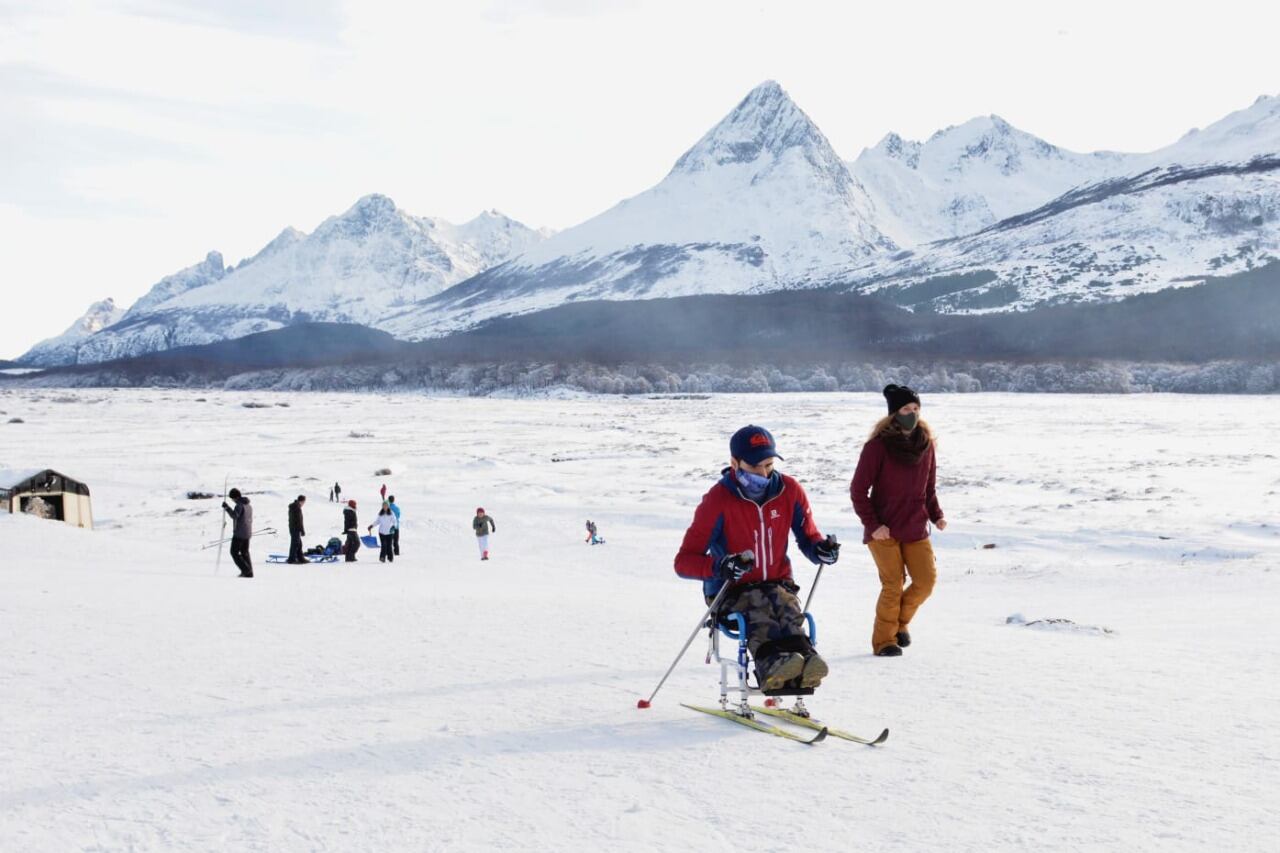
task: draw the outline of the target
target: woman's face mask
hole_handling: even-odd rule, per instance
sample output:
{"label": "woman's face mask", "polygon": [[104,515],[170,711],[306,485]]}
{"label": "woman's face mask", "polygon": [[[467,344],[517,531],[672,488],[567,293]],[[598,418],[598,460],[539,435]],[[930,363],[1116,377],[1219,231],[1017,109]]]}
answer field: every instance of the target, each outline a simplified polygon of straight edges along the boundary
{"label": "woman's face mask", "polygon": [[896,414],[895,419],[902,429],[908,432],[914,430],[918,422],[919,417],[917,413],[912,412],[907,414]]}

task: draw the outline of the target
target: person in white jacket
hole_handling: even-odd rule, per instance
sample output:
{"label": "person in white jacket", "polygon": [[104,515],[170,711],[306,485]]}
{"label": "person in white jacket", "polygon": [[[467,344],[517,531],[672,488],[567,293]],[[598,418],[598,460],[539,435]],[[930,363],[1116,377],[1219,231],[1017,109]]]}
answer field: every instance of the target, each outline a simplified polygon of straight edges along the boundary
{"label": "person in white jacket", "polygon": [[369,525],[368,529],[371,533],[375,526],[377,526],[381,547],[379,562],[394,562],[393,544],[394,540],[393,534],[397,525],[396,517],[387,502],[383,502],[381,509],[373,524]]}

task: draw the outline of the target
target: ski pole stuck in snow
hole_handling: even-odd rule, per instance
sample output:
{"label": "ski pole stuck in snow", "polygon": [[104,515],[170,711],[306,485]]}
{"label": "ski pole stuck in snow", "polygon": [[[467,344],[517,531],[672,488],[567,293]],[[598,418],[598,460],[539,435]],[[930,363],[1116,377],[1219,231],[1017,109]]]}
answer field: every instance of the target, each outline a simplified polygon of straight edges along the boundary
{"label": "ski pole stuck in snow", "polygon": [[[221,519],[221,525],[218,543],[226,542],[226,525],[228,516],[224,513],[220,513]],[[215,569],[215,575],[220,574],[221,548],[216,552]],[[227,495],[229,482],[229,473],[224,480],[224,487],[222,497],[222,503],[225,503]]]}
{"label": "ski pole stuck in snow", "polygon": [[696,637],[706,624],[708,619],[716,612],[730,584],[725,583],[696,625],[694,630],[656,687],[648,698],[638,700],[637,709],[645,709],[651,707],[652,701]]}

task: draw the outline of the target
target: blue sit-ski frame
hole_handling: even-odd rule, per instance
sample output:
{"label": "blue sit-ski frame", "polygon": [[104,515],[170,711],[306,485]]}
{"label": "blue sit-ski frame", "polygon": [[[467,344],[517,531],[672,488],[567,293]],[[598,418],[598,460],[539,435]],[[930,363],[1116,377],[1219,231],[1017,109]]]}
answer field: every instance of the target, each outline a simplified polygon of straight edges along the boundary
{"label": "blue sit-ski frame", "polygon": [[[706,660],[708,664],[714,660],[720,667],[720,704],[722,709],[750,718],[754,717],[749,704],[749,694],[766,692],[749,684],[748,677],[750,658],[747,642],[747,621],[744,613],[732,612],[715,622],[715,630],[710,631],[710,645]],[[719,647],[720,634],[738,643],[736,657],[726,658],[721,655]],[[735,707],[730,707],[728,697],[729,671],[735,668],[739,699]],[[810,644],[817,647],[816,622],[810,613],[804,612]],[[812,695],[812,688],[794,688],[767,692],[769,696],[786,695]],[[797,698],[796,708],[806,716],[802,699]]]}

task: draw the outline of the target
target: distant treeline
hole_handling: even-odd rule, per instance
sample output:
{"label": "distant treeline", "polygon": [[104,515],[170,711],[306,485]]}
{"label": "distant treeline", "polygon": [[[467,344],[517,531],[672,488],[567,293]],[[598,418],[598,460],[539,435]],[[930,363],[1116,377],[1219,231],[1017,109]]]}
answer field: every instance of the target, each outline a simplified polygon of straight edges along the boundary
{"label": "distant treeline", "polygon": [[1011,362],[939,363],[857,363],[794,365],[785,368],[719,364],[692,364],[680,367],[652,364],[533,363],[356,365],[307,368],[271,368],[243,372],[225,377],[136,373],[107,369],[68,375],[32,376],[19,384],[40,387],[173,387],[289,391],[441,392],[468,395],[535,395],[564,390],[601,394],[819,392],[828,391],[878,391],[889,382],[906,383],[924,392],[981,392],[1135,393],[1150,392],[1261,394],[1280,392],[1280,364],[1221,360],[1201,365],[1166,363],[1015,363]]}
{"label": "distant treeline", "polygon": [[200,347],[186,347],[104,364],[61,368],[43,374],[0,380],[10,385],[224,387],[335,390],[403,388],[481,394],[500,392],[533,393],[556,387],[595,393],[669,393],[876,390],[891,380],[933,391],[969,391],[1267,393],[1280,392],[1280,265],[1272,264],[1236,276],[1101,304],[1058,305],[1033,311],[961,315],[907,309],[885,297],[816,290],[748,295],[573,303],[537,313],[494,320],[462,334],[416,343],[399,342],[384,332],[353,325],[303,324]]}

